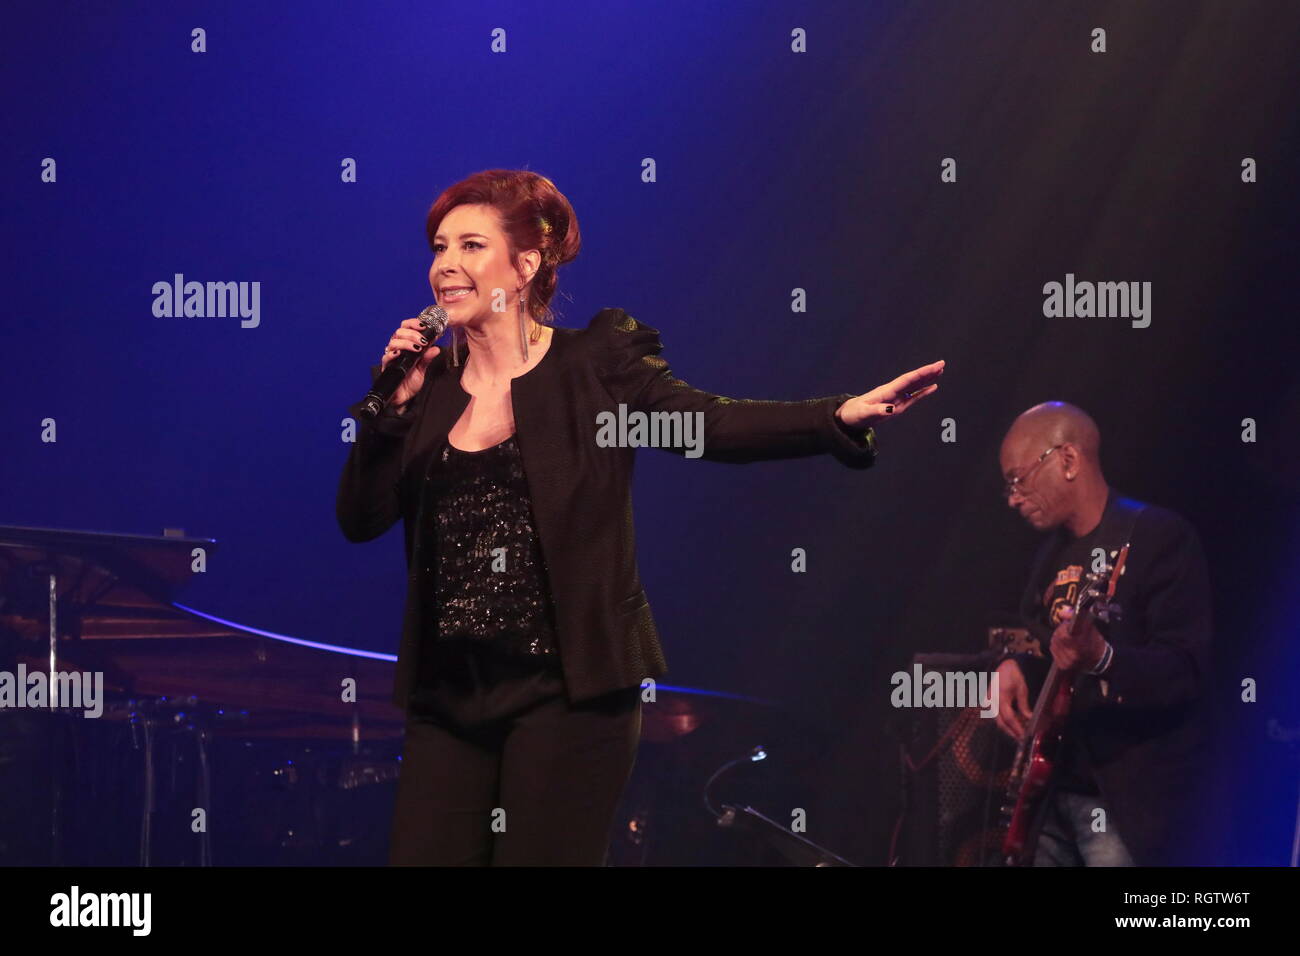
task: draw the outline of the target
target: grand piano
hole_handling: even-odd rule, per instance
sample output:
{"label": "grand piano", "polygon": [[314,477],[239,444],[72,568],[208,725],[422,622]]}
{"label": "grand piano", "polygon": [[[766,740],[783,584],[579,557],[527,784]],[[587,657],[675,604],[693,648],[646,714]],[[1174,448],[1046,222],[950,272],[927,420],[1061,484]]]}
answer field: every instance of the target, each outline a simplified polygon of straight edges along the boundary
{"label": "grand piano", "polygon": [[[383,833],[361,854],[355,836],[325,832],[320,819],[339,795],[392,786],[398,771],[403,718],[390,702],[395,656],[323,644],[240,625],[176,602],[191,576],[196,549],[215,553],[217,541],[178,535],[143,536],[29,527],[0,527],[0,672],[102,674],[103,714],[93,722],[72,706],[0,708],[0,814],[0,863],[69,863],[172,864],[304,862],[382,862]],[[168,803],[216,814],[227,791],[237,791],[240,823],[259,832],[237,833],[229,812],[197,836],[183,819],[168,820]],[[90,849],[77,841],[89,831],[131,835],[113,850],[100,840]],[[355,681],[355,701],[344,700],[344,680]]]}
{"label": "grand piano", "polygon": [[[178,603],[197,557],[211,557],[218,542],[174,533],[150,536],[27,527],[0,527],[0,672],[102,674],[103,714],[92,721],[65,700],[44,708],[0,706],[0,865],[377,865],[385,862],[404,720],[390,700],[396,656],[320,643],[239,624]],[[612,865],[681,864],[726,859],[736,846],[701,809],[700,792],[718,765],[762,739],[789,753],[805,749],[811,736],[771,702],[727,693],[660,685],[654,706],[643,706],[641,748],[611,849]],[[355,680],[355,700],[344,700],[343,682]]]}
{"label": "grand piano", "polygon": [[[218,548],[215,539],[131,535],[0,526],[0,628],[27,667],[48,669],[51,580],[55,591],[56,657],[61,670],[102,670],[106,689],[119,703],[138,698],[190,698],[221,705],[226,716],[213,732],[237,731],[240,736],[274,736],[357,742],[401,737],[402,717],[390,702],[395,656],[313,642],[245,626],[181,605],[174,599],[190,579],[194,548],[211,555]],[[343,702],[342,681],[347,677],[356,681],[356,704]]]}

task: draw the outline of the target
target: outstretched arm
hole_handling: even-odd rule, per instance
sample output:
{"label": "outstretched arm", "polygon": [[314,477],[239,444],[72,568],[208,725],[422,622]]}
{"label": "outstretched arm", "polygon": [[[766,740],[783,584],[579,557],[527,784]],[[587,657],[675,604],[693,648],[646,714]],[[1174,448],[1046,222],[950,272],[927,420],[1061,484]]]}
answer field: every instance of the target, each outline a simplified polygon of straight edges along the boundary
{"label": "outstretched arm", "polygon": [[[829,453],[851,468],[868,468],[874,461],[876,450],[872,423],[898,414],[938,388],[934,381],[942,372],[942,362],[919,369],[861,396],[849,393],[793,402],[734,399],[697,389],[674,377],[666,361],[659,354],[663,348],[658,331],[635,320],[621,309],[605,309],[587,327],[594,365],[612,400],[638,412],[701,413],[704,421],[702,458],[735,463],[801,457]],[[667,449],[682,454],[681,447]]]}

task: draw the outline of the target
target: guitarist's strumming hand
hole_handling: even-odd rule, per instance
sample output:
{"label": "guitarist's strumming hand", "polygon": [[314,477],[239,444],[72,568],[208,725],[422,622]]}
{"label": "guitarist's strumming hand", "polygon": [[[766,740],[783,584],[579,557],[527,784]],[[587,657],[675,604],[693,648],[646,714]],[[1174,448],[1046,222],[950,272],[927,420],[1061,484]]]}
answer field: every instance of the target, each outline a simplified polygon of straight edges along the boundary
{"label": "guitarist's strumming hand", "polygon": [[1074,613],[1072,608],[1066,607],[1060,612],[1060,622],[1053,633],[1050,644],[1050,652],[1058,667],[1066,671],[1080,670],[1087,671],[1095,669],[1101,661],[1106,649],[1106,642],[1090,618],[1078,634],[1072,634],[1071,629]]}
{"label": "guitarist's strumming hand", "polygon": [[1027,722],[1032,715],[1029,705],[1028,688],[1022,672],[1017,662],[1011,658],[1003,661],[997,669],[999,694],[998,711],[995,721],[997,727],[1019,743],[1024,734]]}

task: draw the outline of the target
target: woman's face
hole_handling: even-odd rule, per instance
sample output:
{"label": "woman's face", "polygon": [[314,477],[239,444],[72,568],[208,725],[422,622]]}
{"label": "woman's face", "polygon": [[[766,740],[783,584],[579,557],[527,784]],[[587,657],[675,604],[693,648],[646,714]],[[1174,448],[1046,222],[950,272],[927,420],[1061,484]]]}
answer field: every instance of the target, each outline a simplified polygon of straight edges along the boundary
{"label": "woman's face", "polygon": [[[450,326],[477,326],[491,315],[495,301],[498,311],[513,314],[516,307],[516,292],[521,280],[510,259],[506,237],[501,229],[495,208],[484,205],[460,205],[450,210],[440,222],[434,241],[434,256],[428,277],[437,303],[447,311]],[[463,294],[454,290],[467,289]]]}

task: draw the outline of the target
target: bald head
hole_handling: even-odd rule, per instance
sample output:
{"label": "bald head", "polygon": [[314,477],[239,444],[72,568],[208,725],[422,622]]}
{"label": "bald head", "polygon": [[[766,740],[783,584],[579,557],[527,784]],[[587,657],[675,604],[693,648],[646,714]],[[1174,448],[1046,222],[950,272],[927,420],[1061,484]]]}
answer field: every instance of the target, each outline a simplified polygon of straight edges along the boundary
{"label": "bald head", "polygon": [[1000,462],[1004,480],[1008,482],[1007,503],[1035,528],[1042,530],[1067,525],[1077,534],[1080,528],[1090,527],[1106,501],[1107,487],[1100,465],[1100,433],[1093,419],[1081,409],[1063,402],[1046,402],[1028,409],[1016,418],[1002,441]]}
{"label": "bald head", "polygon": [[1063,402],[1045,402],[1030,408],[1017,417],[1004,438],[1004,447],[1010,442],[1023,443],[1044,448],[1071,443],[1086,461],[1099,468],[1100,433],[1094,420],[1080,408]]}

